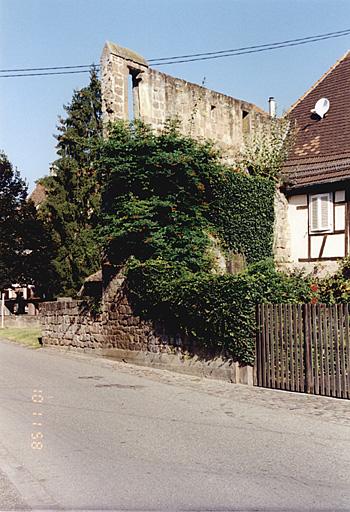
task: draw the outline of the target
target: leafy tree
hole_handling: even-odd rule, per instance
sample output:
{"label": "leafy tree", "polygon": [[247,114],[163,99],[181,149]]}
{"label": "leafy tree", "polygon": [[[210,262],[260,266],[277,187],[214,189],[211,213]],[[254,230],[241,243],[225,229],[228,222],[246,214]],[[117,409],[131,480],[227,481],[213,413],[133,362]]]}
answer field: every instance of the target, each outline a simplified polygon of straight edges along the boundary
{"label": "leafy tree", "polygon": [[103,204],[103,240],[109,259],[119,265],[132,256],[144,261],[152,257],[183,264],[191,271],[223,271],[224,252],[244,254],[248,263],[272,256],[274,212],[273,205],[275,186],[273,182],[263,177],[254,177],[235,171],[223,165],[220,156],[210,143],[202,143],[179,133],[176,124],[170,122],[160,134],[155,133],[148,127],[139,122],[132,126],[118,122],[110,131],[109,139],[101,143],[98,162],[101,174],[100,181],[104,183]]}
{"label": "leafy tree", "polygon": [[35,207],[32,202],[27,202],[27,186],[20,176],[19,172],[13,167],[4,153],[0,151],[0,290],[9,287],[13,284],[35,284],[44,295],[50,295],[50,283],[52,279],[52,271],[49,264],[51,247],[51,239],[42,221],[38,219]]}
{"label": "leafy tree", "polygon": [[218,179],[223,170],[216,152],[210,143],[199,143],[188,137],[180,135],[173,124],[167,125],[162,134],[156,134],[148,127],[140,122],[131,127],[124,123],[117,123],[111,130],[109,139],[101,144],[100,158],[98,163],[101,171],[101,181],[105,184],[103,196],[103,225],[102,234],[107,255],[112,262],[120,264],[126,261],[132,255],[143,261],[150,258],[160,258],[170,261],[177,261],[194,271],[211,269],[212,264],[208,249],[210,242],[209,234],[211,227],[208,217],[208,209],[212,194],[212,182]]}
{"label": "leafy tree", "polygon": [[[310,283],[297,274],[287,275],[276,271],[273,260],[264,258],[272,255],[275,181],[269,177],[238,172],[222,164],[218,154],[210,143],[198,142],[177,132],[176,125],[170,124],[160,133],[156,133],[140,122],[130,125],[120,122],[111,127],[109,139],[101,142],[97,163],[103,184],[101,226],[100,231],[106,255],[112,265],[125,265],[127,274],[127,293],[136,314],[154,321],[158,326],[165,322],[166,332],[172,335],[180,334],[190,350],[232,357],[245,364],[254,362],[255,304],[263,302],[286,302],[299,303],[310,299]],[[213,239],[217,242],[222,256],[223,249],[245,255],[249,266],[245,271],[235,275],[216,271],[214,258],[210,258]]]}
{"label": "leafy tree", "polygon": [[281,176],[281,171],[284,163],[288,155],[294,140],[294,130],[288,118],[285,117],[281,119],[272,119],[268,122],[255,128],[252,134],[246,137],[244,142],[239,161],[237,164],[240,169],[247,171],[253,176],[263,176],[278,181]]}
{"label": "leafy tree", "polygon": [[93,163],[97,140],[102,136],[101,103],[100,83],[95,69],[91,69],[90,82],[88,86],[74,92],[71,103],[64,108],[68,116],[59,119],[57,152],[58,158],[53,164],[50,176],[40,180],[47,192],[46,200],[40,210],[40,215],[49,225],[56,248],[55,254],[52,262],[57,274],[56,291],[62,294],[75,294],[80,287],[85,277],[97,270],[99,266],[99,250],[93,231],[99,211],[100,199],[100,189]]}

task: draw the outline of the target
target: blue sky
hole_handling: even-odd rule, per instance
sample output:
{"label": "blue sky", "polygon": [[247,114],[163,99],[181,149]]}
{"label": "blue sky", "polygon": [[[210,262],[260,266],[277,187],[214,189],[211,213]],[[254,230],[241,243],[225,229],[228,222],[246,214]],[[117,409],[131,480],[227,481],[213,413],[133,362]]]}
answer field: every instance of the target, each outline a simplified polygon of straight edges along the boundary
{"label": "blue sky", "polygon": [[[0,69],[98,63],[104,42],[109,40],[136,51],[147,58],[158,58],[163,56],[212,51],[272,42],[345,29],[350,26],[350,0],[0,0]],[[274,96],[278,103],[279,113],[288,108],[325,71],[350,48],[350,36],[314,44],[237,57],[159,67],[162,71],[199,84],[206,76],[206,87],[252,102],[266,109],[268,96]],[[55,134],[58,115],[63,115],[62,105],[70,101],[74,89],[84,86],[88,79],[88,74],[45,77],[0,78],[0,146],[19,169],[32,188],[35,180],[48,173],[49,165],[55,158]]]}

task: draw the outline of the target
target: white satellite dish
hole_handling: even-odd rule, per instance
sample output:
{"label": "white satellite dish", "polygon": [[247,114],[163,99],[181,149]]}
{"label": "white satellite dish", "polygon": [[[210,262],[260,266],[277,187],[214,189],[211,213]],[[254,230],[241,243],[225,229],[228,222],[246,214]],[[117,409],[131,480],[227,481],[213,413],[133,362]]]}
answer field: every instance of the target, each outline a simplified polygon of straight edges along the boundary
{"label": "white satellite dish", "polygon": [[320,98],[316,103],[314,109],[311,110],[312,113],[315,113],[322,119],[328,111],[330,107],[330,103],[328,99],[326,98]]}

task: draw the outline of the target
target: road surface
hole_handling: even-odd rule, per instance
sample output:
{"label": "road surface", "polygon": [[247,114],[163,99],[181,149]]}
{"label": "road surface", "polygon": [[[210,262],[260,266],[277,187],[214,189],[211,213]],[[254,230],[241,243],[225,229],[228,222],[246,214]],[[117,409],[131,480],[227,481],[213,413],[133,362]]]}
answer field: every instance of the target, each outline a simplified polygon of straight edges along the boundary
{"label": "road surface", "polygon": [[289,511],[350,511],[350,401],[254,388],[209,380],[51,349],[30,349],[3,340],[0,344],[0,509],[154,511]]}

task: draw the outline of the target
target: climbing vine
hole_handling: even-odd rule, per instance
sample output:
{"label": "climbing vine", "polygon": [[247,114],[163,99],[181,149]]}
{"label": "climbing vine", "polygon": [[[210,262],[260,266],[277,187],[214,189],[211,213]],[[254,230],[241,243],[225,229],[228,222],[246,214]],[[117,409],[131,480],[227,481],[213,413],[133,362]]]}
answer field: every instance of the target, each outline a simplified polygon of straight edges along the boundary
{"label": "climbing vine", "polygon": [[213,190],[213,201],[211,205],[209,218],[220,234],[228,249],[237,253],[244,254],[248,263],[255,262],[272,256],[274,212],[274,202],[275,186],[274,182],[263,177],[252,177],[246,174],[228,171],[216,181]]}

